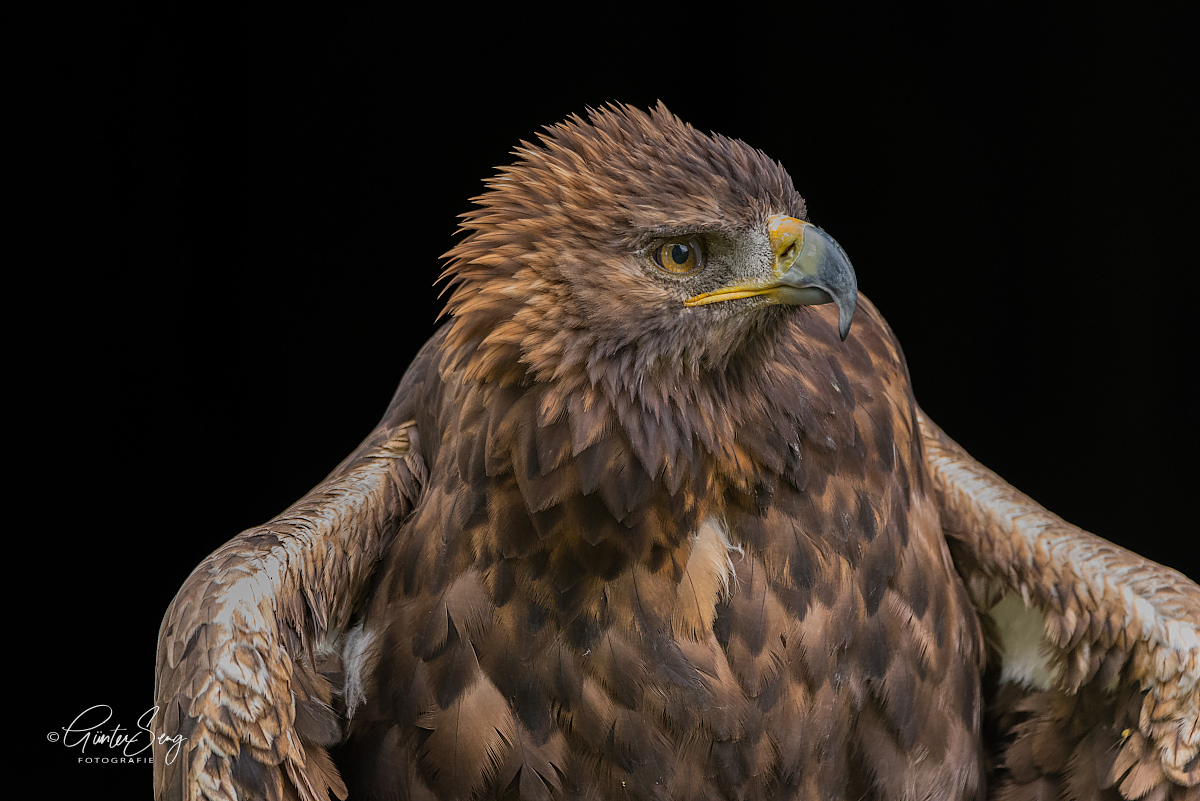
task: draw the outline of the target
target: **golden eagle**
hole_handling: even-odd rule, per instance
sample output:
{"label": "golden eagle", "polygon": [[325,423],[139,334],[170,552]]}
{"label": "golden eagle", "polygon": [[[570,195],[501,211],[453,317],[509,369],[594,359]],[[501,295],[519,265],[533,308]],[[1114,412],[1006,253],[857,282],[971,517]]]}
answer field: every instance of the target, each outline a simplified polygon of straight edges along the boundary
{"label": "golden eagle", "polygon": [[649,112],[614,105],[552,127],[489,181],[449,255],[447,321],[412,362],[379,426],[328,478],[281,515],[230,540],[193,571],[167,611],[160,631],[155,690],[159,733],[187,738],[175,759],[156,747],[156,798],[377,799],[753,799],[1196,798],[1200,792],[1200,589],[1182,576],[1063,522],[974,461],[917,408],[900,346],[877,310],[860,294],[846,253],[807,218],[805,204],[783,167],[740,141],[696,131],[660,106]]}

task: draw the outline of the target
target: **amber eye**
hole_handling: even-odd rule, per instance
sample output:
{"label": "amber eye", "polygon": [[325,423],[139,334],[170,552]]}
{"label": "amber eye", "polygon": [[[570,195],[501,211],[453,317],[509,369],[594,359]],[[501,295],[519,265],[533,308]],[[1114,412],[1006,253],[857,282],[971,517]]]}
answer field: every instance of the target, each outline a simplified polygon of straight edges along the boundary
{"label": "amber eye", "polygon": [[668,241],[656,247],[652,255],[655,262],[659,267],[669,272],[677,274],[684,274],[692,272],[699,267],[702,257],[701,251],[698,243],[693,237],[688,239]]}

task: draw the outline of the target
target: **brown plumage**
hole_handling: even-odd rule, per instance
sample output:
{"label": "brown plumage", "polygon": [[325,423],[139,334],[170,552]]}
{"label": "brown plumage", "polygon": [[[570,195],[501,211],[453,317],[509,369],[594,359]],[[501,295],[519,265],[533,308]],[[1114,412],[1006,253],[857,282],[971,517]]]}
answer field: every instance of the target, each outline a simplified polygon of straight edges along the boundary
{"label": "brown plumage", "polygon": [[899,346],[877,310],[859,295],[852,333],[841,339],[856,304],[852,272],[832,240],[803,222],[806,207],[781,166],[740,142],[697,132],[660,107],[648,113],[616,106],[553,127],[490,182],[449,256],[450,318],[412,363],[379,427],[321,485],[274,521],[238,536],[201,563],[170,606],[160,632],[156,692],[161,730],[188,738],[175,763],[155,753],[157,798],[445,798],[902,799],[1019,798],[1196,798],[1200,790],[1200,589],[1182,576],[1062,522],[976,463],[920,413]]}

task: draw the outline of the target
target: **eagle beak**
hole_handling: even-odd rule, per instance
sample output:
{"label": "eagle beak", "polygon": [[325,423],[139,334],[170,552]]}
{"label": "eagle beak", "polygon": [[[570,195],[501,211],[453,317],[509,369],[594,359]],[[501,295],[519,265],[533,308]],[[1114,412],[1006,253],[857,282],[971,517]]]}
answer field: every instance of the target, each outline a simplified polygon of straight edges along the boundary
{"label": "eagle beak", "polygon": [[839,314],[838,330],[842,340],[848,335],[857,301],[857,280],[849,259],[835,240],[815,225],[788,216],[774,215],[768,221],[770,245],[775,256],[772,278],[729,286],[684,300],[684,304],[690,307],[747,297],[762,296],[771,304],[814,305],[832,302],[837,305]]}

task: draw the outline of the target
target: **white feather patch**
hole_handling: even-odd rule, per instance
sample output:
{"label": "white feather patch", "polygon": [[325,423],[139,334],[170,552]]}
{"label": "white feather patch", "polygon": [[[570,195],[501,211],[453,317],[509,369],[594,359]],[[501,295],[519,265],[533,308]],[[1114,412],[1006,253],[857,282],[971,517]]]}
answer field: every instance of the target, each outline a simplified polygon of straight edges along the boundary
{"label": "white feather patch", "polygon": [[693,547],[693,553],[704,553],[711,559],[714,573],[720,577],[723,597],[728,598],[731,580],[736,581],[736,570],[730,554],[735,553],[744,557],[744,548],[733,545],[730,538],[724,521],[711,517],[703,521],[694,536],[696,543]]}
{"label": "white feather patch", "polygon": [[356,708],[366,700],[363,677],[373,670],[377,655],[372,647],[375,639],[373,634],[364,630],[361,623],[348,631],[345,636],[342,654],[345,679],[344,694],[348,718],[352,717]]}
{"label": "white feather patch", "polygon": [[1057,686],[1061,671],[1052,669],[1048,656],[1052,646],[1045,636],[1045,622],[1043,613],[1035,607],[1026,605],[1018,594],[1008,594],[988,612],[995,622],[1000,639],[1002,667],[1001,680],[1018,683],[1024,686],[1044,690]]}

